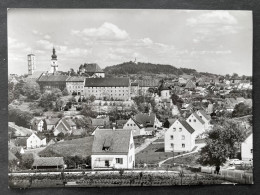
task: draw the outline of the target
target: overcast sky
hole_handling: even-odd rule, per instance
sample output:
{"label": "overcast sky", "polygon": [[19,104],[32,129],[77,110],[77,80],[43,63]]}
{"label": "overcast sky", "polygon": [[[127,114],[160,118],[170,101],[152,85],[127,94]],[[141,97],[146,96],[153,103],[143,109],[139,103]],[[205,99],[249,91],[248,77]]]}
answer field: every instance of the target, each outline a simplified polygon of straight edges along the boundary
{"label": "overcast sky", "polygon": [[97,9],[10,9],[8,12],[8,55],[9,73],[13,73],[22,74],[27,73],[27,54],[33,52],[36,56],[37,70],[49,70],[52,51],[52,47],[55,47],[58,58],[59,70],[67,71],[71,68],[77,70],[80,64],[87,63],[98,63],[101,68],[136,59],[140,62],[148,62],[162,64],[169,64],[177,67],[192,68],[198,71],[220,74],[231,74],[235,72],[241,75],[252,75],[252,13],[248,11],[199,11],[177,10],[131,10],[115,9],[111,10]]}

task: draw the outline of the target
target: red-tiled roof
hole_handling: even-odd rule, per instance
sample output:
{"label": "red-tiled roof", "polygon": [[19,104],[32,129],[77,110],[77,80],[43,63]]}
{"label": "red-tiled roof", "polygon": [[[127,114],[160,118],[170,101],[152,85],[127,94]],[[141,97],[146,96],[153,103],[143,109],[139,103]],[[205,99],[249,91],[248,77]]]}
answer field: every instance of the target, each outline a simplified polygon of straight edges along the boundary
{"label": "red-tiled roof", "polygon": [[[129,144],[131,135],[131,131],[127,130],[119,129],[114,130],[108,129],[97,129],[95,132],[93,145],[92,150],[92,154],[114,154],[121,153],[125,154],[128,153],[129,149]],[[103,148],[104,146],[110,148],[106,151],[104,151]]]}
{"label": "red-tiled roof", "polygon": [[128,78],[86,78],[85,83],[85,87],[126,87],[130,86],[130,79]]}

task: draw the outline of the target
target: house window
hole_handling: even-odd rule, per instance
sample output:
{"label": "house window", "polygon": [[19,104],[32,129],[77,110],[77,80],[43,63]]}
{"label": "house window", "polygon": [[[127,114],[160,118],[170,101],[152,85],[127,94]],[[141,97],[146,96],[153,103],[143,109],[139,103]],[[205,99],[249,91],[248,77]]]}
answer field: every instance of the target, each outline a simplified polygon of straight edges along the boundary
{"label": "house window", "polygon": [[179,132],[183,131],[182,130],[182,128],[179,128]]}
{"label": "house window", "polygon": [[171,138],[172,141],[174,137],[173,136],[173,135],[170,136]]}
{"label": "house window", "polygon": [[194,122],[196,122],[196,119],[194,119]]}
{"label": "house window", "polygon": [[253,153],[253,149],[251,149],[251,153]]}
{"label": "house window", "polygon": [[182,148],[185,148],[185,144],[182,144]]}
{"label": "house window", "polygon": [[119,164],[123,164],[123,158],[116,158],[116,163]]}
{"label": "house window", "polygon": [[182,136],[182,140],[185,140],[185,136],[183,134]]}
{"label": "house window", "polygon": [[189,122],[191,122],[191,119],[189,119]]}
{"label": "house window", "polygon": [[202,116],[199,117],[202,118]]}
{"label": "house window", "polygon": [[105,166],[108,167],[109,167],[109,160],[105,160]]}
{"label": "house window", "polygon": [[176,128],[173,128],[174,133],[176,130]]}
{"label": "house window", "polygon": [[171,148],[175,147],[174,146],[173,142],[172,144],[171,142]]}

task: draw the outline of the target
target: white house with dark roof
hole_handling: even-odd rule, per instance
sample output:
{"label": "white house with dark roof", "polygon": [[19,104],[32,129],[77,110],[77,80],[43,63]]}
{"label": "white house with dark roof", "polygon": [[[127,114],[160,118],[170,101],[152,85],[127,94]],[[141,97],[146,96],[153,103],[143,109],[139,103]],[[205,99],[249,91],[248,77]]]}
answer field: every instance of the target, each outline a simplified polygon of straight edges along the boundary
{"label": "white house with dark roof", "polygon": [[207,114],[204,110],[200,109],[202,110],[199,110],[196,112],[201,119],[205,122],[204,126],[206,130],[208,130],[212,128],[212,125],[210,124],[211,116]]}
{"label": "white house with dark roof", "polygon": [[144,128],[151,127],[155,128],[153,129],[157,129],[157,128],[162,126],[162,122],[160,122],[158,118],[157,118],[155,113],[139,113],[137,114],[132,118],[140,124],[142,124]]}
{"label": "white house with dark roof", "polygon": [[124,125],[123,128],[125,130],[131,130],[132,132],[134,137],[136,136],[145,135],[146,133],[146,132],[142,124],[138,123],[136,120],[131,117]]}
{"label": "white house with dark roof", "polygon": [[196,135],[195,131],[186,121],[181,119],[178,119],[173,122],[173,123],[165,133],[164,138],[164,146],[165,152],[187,152],[192,150],[195,146],[195,141]]}
{"label": "white house with dark roof", "polygon": [[98,99],[103,99],[105,96],[107,99],[122,100],[130,100],[130,79],[128,78],[86,78],[85,83],[84,94],[86,97],[95,96],[97,100]]}
{"label": "white house with dark roof", "polygon": [[195,112],[191,114],[186,120],[187,123],[195,130],[195,134],[197,135],[201,135],[199,134],[204,133],[206,128],[205,127],[205,123],[203,119],[202,121],[202,118]]}
{"label": "white house with dark roof", "polygon": [[55,127],[53,134],[54,132],[54,136],[56,136],[60,133],[62,132],[64,135],[67,134],[71,134],[73,130],[77,129],[76,128],[76,124],[69,118],[64,118],[60,120],[59,121]]}
{"label": "white house with dark roof", "polygon": [[32,148],[36,148],[44,146],[46,146],[46,138],[44,137],[41,138],[37,136],[37,135],[33,133],[26,141],[27,145],[27,149]]}
{"label": "white house with dark roof", "polygon": [[91,164],[92,169],[105,169],[109,168],[120,169],[130,169],[134,168],[135,162],[135,148],[133,138],[132,131],[120,129],[113,130],[111,129],[99,129],[95,131],[94,139],[92,147]]}

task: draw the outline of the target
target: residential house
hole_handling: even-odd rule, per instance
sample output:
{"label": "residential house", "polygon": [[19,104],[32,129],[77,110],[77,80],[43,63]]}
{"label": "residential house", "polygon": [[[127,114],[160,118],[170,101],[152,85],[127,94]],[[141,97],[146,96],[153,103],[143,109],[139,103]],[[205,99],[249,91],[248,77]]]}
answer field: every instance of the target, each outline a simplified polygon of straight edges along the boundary
{"label": "residential house", "polygon": [[40,119],[34,119],[32,122],[32,128],[39,132],[42,132],[44,130],[43,125],[44,125],[44,121]]}
{"label": "residential house", "polygon": [[94,119],[96,118],[91,118],[91,124],[94,128],[98,127],[101,128],[105,128],[109,126],[110,125],[109,120],[109,116],[105,116],[98,118]]}
{"label": "residential house", "polygon": [[241,148],[241,157],[243,161],[252,161],[253,159],[253,135],[252,133],[253,132],[249,133],[244,141],[243,143],[242,141]]}
{"label": "residential house", "polygon": [[164,138],[164,144],[165,152],[187,152],[192,150],[195,146],[195,140],[196,136],[195,131],[186,121],[181,119],[178,119],[173,122],[173,123],[165,133]]}
{"label": "residential house", "polygon": [[227,110],[229,111],[233,111],[236,104],[238,104],[237,100],[234,98],[225,98],[225,103],[224,104]]}
{"label": "residential house", "polygon": [[135,148],[134,144],[132,131],[120,129],[116,130],[104,130],[100,129],[96,130],[92,147],[91,164],[92,169],[105,169],[109,168],[120,169],[130,169],[134,168],[135,162]]}
{"label": "residential house", "polygon": [[142,124],[138,123],[135,119],[131,117],[124,125],[123,128],[125,130],[131,130],[132,132],[134,137],[136,136],[145,135],[146,133],[144,128]]}
{"label": "residential house", "polygon": [[137,114],[132,118],[140,124],[142,124],[144,128],[151,127],[155,128],[153,129],[157,129],[157,128],[162,126],[162,123],[157,119],[159,118],[157,118],[155,113],[139,113]]}
{"label": "residential house", "polygon": [[55,127],[61,119],[59,118],[46,118],[48,119],[44,119],[43,122],[44,122],[43,125],[44,130],[45,130],[49,131],[54,130]]}
{"label": "residential house", "polygon": [[185,86],[185,89],[190,90],[195,90],[196,86],[193,82],[192,80],[188,80]]}
{"label": "residential house", "polygon": [[26,141],[26,143],[27,149],[34,148],[43,147],[41,146],[46,146],[46,139],[45,137],[41,137],[41,138],[37,136],[37,135],[33,133]]}
{"label": "residential house", "polygon": [[212,125],[210,124],[211,116],[204,111],[204,110],[201,109],[196,112],[201,119],[206,123],[204,124],[205,130],[208,130],[212,128]]}
{"label": "residential house", "polygon": [[199,115],[195,112],[193,112],[186,120],[187,123],[195,130],[195,134],[198,135],[199,135],[205,132],[205,123]]}
{"label": "residential house", "polygon": [[56,136],[60,133],[63,133],[64,135],[69,134],[71,134],[72,130],[75,130],[76,128],[76,124],[69,118],[64,118],[60,120],[59,121],[55,127],[53,134],[54,132],[54,136]]}
{"label": "residential house", "polygon": [[37,157],[36,159],[35,157],[32,167],[34,169],[62,169],[66,167],[64,161],[63,157]]}

